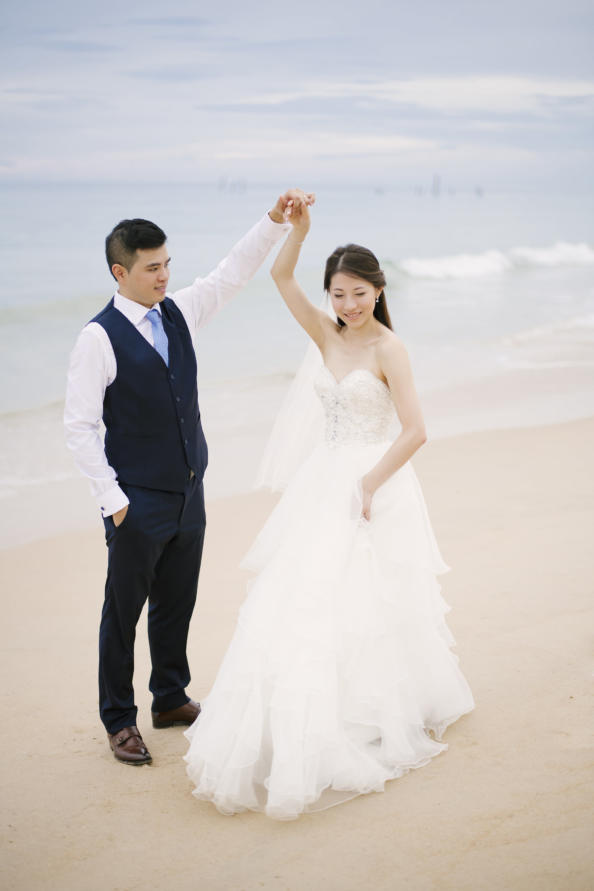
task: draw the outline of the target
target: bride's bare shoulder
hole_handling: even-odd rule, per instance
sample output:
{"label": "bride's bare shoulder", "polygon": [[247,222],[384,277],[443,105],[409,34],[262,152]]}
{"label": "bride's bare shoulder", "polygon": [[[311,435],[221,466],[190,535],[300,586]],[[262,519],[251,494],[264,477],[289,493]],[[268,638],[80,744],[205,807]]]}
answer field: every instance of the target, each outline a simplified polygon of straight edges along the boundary
{"label": "bride's bare shoulder", "polygon": [[376,354],[380,363],[386,362],[395,362],[407,360],[408,354],[405,344],[399,336],[389,329],[385,328],[377,342],[376,347]]}

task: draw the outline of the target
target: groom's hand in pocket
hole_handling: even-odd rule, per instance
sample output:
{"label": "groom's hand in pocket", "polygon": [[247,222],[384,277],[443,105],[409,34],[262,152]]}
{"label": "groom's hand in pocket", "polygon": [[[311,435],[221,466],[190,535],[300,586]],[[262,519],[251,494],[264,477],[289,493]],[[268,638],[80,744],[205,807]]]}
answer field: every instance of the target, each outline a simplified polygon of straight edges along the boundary
{"label": "groom's hand in pocket", "polygon": [[121,525],[128,511],[129,505],[126,505],[121,509],[115,512],[112,516],[114,523],[116,528]]}

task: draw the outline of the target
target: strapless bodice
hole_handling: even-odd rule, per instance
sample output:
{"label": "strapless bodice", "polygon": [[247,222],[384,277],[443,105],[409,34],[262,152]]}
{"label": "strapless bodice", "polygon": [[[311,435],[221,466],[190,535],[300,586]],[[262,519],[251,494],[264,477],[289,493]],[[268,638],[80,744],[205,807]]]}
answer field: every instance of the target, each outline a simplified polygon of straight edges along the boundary
{"label": "strapless bodice", "polygon": [[326,365],[322,365],[314,381],[314,387],[323,407],[325,416],[325,442],[336,444],[361,443],[373,443],[383,441],[390,438],[390,432],[395,420],[395,410],[388,387],[368,369],[354,369],[338,382]]}

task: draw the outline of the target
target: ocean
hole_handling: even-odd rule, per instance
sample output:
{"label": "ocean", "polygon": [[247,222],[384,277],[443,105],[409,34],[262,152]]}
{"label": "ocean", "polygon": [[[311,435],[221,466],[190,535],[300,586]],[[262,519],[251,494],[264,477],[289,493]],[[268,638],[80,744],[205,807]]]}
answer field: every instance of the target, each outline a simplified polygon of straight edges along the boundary
{"label": "ocean", "polygon": [[[408,345],[431,436],[445,436],[477,429],[557,422],[594,414],[594,248],[591,193],[491,193],[473,189],[435,193],[431,190],[349,187],[318,188],[311,232],[297,274],[314,303],[321,302],[324,259],[339,244],[358,241],[376,252],[387,274],[389,305],[394,327]],[[104,235],[122,217],[141,216],[156,220],[167,233],[172,262],[171,291],[208,272],[243,234],[273,203],[283,184],[216,183],[208,184],[15,184],[1,187],[4,204],[0,243],[3,276],[0,334],[4,371],[0,396],[0,494],[5,506],[2,545],[98,521],[94,506],[64,444],[61,421],[67,360],[79,330],[111,297],[114,287],[103,256]],[[201,408],[212,456],[206,482],[207,497],[214,498],[249,490],[274,416],[306,347],[306,339],[286,310],[268,275],[268,261],[248,286],[199,336],[198,356]],[[505,398],[492,396],[494,385],[508,381]]]}

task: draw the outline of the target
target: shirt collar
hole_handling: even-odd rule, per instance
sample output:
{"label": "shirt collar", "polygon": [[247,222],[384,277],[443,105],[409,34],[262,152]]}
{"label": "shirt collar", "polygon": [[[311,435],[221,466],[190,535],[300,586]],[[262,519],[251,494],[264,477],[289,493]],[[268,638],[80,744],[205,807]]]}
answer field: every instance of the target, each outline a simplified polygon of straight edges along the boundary
{"label": "shirt collar", "polygon": [[[123,296],[118,290],[114,295],[114,307],[117,309],[136,327],[143,321],[150,309],[139,303]],[[159,302],[151,308],[156,308],[159,313],[161,313],[161,308]]]}

